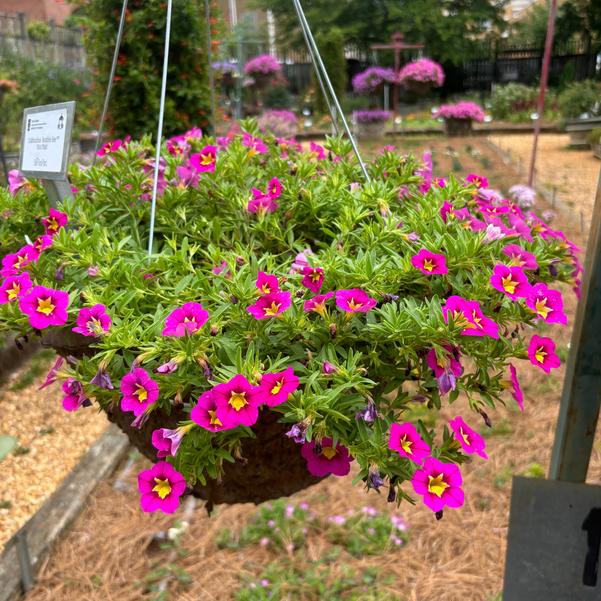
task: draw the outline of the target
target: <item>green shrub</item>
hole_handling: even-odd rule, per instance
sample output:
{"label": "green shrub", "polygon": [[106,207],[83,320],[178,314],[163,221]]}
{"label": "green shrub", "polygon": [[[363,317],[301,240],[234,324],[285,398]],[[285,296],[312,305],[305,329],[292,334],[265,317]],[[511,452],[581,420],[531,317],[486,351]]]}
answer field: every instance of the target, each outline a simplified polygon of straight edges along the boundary
{"label": "green shrub", "polygon": [[[159,109],[166,17],[165,4],[160,0],[132,0],[129,4],[128,14],[115,77],[108,119],[108,127],[116,137],[130,134],[134,136],[156,131]],[[164,126],[165,135],[183,131],[194,126],[207,126],[209,113],[208,66],[206,51],[204,14],[196,0],[180,0],[173,5],[170,51]],[[94,93],[100,107],[105,93],[113,52],[119,16],[122,4],[121,0],[77,0],[84,12],[82,19],[85,33],[84,38],[89,61],[97,76],[94,87]]]}
{"label": "green shrub", "polygon": [[597,144],[601,144],[601,128],[596,128],[591,131],[587,137],[589,144],[593,145]]}
{"label": "green shrub", "polygon": [[[491,101],[491,115],[496,119],[514,122],[519,122],[530,121],[532,113],[536,112],[539,93],[539,88],[535,86],[527,86],[523,84],[515,83],[511,83],[506,85],[495,88],[492,94]],[[555,93],[551,90],[547,90],[545,104],[545,117],[551,119],[556,116],[557,99]]]}
{"label": "green shrub", "polygon": [[291,107],[292,103],[292,97],[288,89],[284,86],[276,86],[270,87],[265,91],[263,101],[266,108],[286,109]]}
{"label": "green shrub", "polygon": [[45,22],[41,21],[32,21],[27,24],[27,33],[29,38],[36,41],[45,41],[49,40],[51,33],[51,29],[49,25]]}
{"label": "green shrub", "polygon": [[[316,42],[329,76],[333,87],[338,98],[342,97],[346,89],[347,83],[347,75],[346,60],[344,54],[344,39],[342,31],[337,28],[332,28],[329,32],[316,35]],[[315,107],[318,112],[327,113],[327,104],[314,75],[314,82],[316,89],[316,96]]]}
{"label": "green shrub", "polygon": [[591,116],[596,116],[601,115],[601,83],[590,80],[584,80],[579,82],[575,82],[569,85],[559,96],[559,107],[563,118],[568,119],[578,118],[582,114],[587,113]]}

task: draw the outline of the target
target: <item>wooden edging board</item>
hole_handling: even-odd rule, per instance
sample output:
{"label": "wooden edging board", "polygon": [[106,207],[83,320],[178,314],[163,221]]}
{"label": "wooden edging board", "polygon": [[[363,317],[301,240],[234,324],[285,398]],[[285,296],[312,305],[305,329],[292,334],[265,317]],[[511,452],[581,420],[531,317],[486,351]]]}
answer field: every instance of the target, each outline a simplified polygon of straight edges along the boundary
{"label": "wooden edging board", "polygon": [[105,432],[91,447],[54,493],[6,544],[0,558],[0,601],[12,601],[19,598],[23,592],[22,581],[28,577],[23,572],[18,552],[25,548],[28,553],[31,565],[31,575],[34,577],[56,541],[80,513],[88,496],[99,482],[111,473],[127,451],[129,444],[127,437],[112,423]]}

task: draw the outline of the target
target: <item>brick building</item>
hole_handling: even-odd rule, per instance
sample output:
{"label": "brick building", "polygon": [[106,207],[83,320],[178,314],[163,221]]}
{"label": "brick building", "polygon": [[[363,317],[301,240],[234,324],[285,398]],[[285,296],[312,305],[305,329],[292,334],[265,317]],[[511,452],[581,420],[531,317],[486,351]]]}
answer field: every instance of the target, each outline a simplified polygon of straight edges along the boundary
{"label": "brick building", "polygon": [[65,0],[0,0],[0,12],[11,14],[25,13],[27,21],[41,21],[48,22],[53,21],[58,25],[62,25],[67,17],[73,12],[74,6]]}

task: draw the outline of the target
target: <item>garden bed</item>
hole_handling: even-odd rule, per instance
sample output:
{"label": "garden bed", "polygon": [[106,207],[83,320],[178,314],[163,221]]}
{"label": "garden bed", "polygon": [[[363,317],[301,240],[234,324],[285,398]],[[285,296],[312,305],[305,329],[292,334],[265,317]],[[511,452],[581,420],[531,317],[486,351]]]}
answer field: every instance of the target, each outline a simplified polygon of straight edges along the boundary
{"label": "garden bed", "polygon": [[54,385],[42,391],[38,389],[52,363],[53,354],[46,351],[37,355],[23,368],[10,377],[0,391],[0,433],[17,437],[18,445],[0,464],[3,485],[0,494],[0,549],[15,532],[38,510],[65,478],[94,441],[107,429],[108,422],[92,408],[71,414],[62,410],[60,385]]}

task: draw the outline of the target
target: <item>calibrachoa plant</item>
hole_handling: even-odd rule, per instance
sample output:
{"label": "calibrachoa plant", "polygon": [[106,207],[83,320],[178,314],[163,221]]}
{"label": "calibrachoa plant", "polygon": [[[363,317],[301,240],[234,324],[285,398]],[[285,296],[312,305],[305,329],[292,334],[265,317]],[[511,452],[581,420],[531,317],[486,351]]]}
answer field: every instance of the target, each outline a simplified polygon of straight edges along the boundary
{"label": "calibrachoa plant", "polygon": [[482,108],[474,102],[468,101],[464,101],[453,104],[445,104],[440,106],[435,113],[435,117],[441,117],[446,119],[469,120],[480,122],[484,121],[485,114]]}
{"label": "calibrachoa plant", "polygon": [[353,117],[354,121],[361,124],[369,123],[386,122],[390,117],[390,112],[383,110],[373,109],[371,110],[359,110],[353,112]]}
{"label": "calibrachoa plant", "polygon": [[244,65],[244,73],[251,75],[256,74],[269,75],[273,75],[281,71],[281,67],[276,58],[268,54],[263,54],[252,58]]}
{"label": "calibrachoa plant", "polygon": [[[131,419],[132,427],[141,427],[150,417],[158,426],[151,437],[158,463],[138,478],[143,510],[173,512],[185,488],[220,477],[225,462],[245,461],[241,448],[265,413],[277,414],[310,473],[318,477],[356,472],[368,488],[386,488],[389,500],[420,499],[437,514],[445,507],[460,507],[464,498],[460,465],[471,457],[486,458],[485,443],[476,428],[498,402],[525,405],[518,378],[520,363],[530,363],[547,372],[561,364],[552,338],[536,334],[537,323],[566,323],[560,286],[564,282],[578,290],[581,270],[575,246],[562,233],[489,188],[484,175],[435,179],[428,155],[422,161],[385,150],[367,164],[373,181],[365,184],[348,142],[336,138],[304,149],[293,141],[261,136],[255,122],[242,122],[243,133],[211,140],[196,131],[166,142],[160,167],[153,254],[146,256],[154,151],[148,138],[124,143],[99,158],[96,168],[72,167],[74,197],[51,210],[37,182],[0,192],[0,236],[7,251],[2,260],[0,295],[1,327],[26,335],[64,328],[91,345],[87,357],[59,359],[44,382],[62,381],[65,409],[74,410],[92,403]],[[452,403],[462,394],[473,411],[430,426],[409,417],[417,403],[435,410]],[[185,418],[165,425],[173,410]]]}
{"label": "calibrachoa plant", "polygon": [[352,80],[352,85],[354,92],[362,94],[371,94],[375,92],[385,83],[393,83],[397,80],[393,69],[377,66],[372,66],[354,76]]}
{"label": "calibrachoa plant", "polygon": [[412,81],[423,83],[430,83],[435,87],[439,87],[443,85],[444,81],[444,72],[440,64],[428,58],[421,58],[404,65],[399,72],[398,77],[399,83],[403,84]]}

